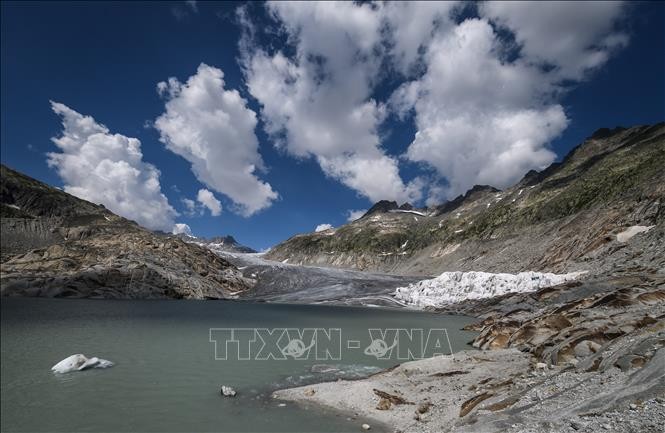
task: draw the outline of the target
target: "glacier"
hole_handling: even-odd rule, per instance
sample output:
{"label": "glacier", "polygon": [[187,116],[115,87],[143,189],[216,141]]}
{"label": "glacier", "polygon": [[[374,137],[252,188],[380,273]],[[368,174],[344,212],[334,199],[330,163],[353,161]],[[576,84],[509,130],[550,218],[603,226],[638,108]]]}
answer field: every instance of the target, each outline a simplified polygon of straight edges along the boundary
{"label": "glacier", "polygon": [[408,305],[422,308],[427,307],[440,307],[461,302],[467,300],[479,299],[500,296],[508,293],[529,292],[575,280],[585,273],[585,271],[562,274],[531,272],[522,272],[517,274],[501,273],[492,273],[471,271],[469,272],[445,272],[435,278],[417,282],[404,287],[397,287],[393,295],[396,299]]}

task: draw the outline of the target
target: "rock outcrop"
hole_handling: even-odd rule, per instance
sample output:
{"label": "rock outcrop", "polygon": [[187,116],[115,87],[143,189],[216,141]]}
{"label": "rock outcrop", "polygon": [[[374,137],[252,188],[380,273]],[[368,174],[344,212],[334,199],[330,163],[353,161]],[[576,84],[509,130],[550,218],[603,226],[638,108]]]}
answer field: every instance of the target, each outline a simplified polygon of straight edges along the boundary
{"label": "rock outcrop", "polygon": [[659,431],[665,418],[665,276],[654,274],[596,278],[570,282],[529,293],[518,293],[449,305],[439,312],[461,312],[478,316],[480,321],[466,328],[480,332],[472,344],[483,351],[468,350],[445,356],[408,362],[361,380],[341,380],[307,386],[312,395],[303,396],[303,387],[277,391],[273,396],[282,399],[315,403],[362,416],[404,432],[506,432],[617,431]]}
{"label": "rock outcrop", "polygon": [[0,286],[2,296],[92,297],[99,298],[188,298],[197,299],[234,297],[251,287],[253,281],[244,277],[233,265],[204,247],[187,243],[176,237],[157,234],[114,214],[103,207],[77,198],[19,173],[3,165],[1,194],[2,206],[1,232],[2,237]]}

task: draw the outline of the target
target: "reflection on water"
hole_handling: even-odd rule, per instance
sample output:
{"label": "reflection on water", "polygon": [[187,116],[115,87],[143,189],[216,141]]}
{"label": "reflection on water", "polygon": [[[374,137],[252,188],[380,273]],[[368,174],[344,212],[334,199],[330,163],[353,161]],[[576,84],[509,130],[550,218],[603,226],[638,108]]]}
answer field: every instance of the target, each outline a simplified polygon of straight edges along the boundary
{"label": "reflection on water", "polygon": [[[446,328],[454,351],[466,348],[474,334],[458,330],[470,322],[469,318],[380,309],[203,301],[112,301],[88,300],[2,299],[2,308],[2,431],[357,431],[363,419],[349,420],[345,415],[290,404],[283,406],[268,397],[273,389],[328,380],[362,377],[397,363],[396,359],[378,359],[364,354],[362,349],[371,343],[368,328]],[[214,345],[210,341],[210,328],[247,328],[341,328],[345,338],[362,342],[359,350],[343,350],[340,362],[319,362],[313,359],[273,361],[214,360]],[[50,367],[75,352],[112,360],[116,365],[109,369],[94,369],[68,374],[52,374]],[[222,384],[234,387],[239,392],[236,398],[222,398],[218,392]]]}

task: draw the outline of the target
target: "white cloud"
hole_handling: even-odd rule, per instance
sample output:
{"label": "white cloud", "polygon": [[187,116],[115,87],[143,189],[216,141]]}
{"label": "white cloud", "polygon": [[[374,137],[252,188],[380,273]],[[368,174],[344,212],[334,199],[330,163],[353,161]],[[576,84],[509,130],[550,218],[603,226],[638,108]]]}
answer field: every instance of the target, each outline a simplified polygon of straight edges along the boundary
{"label": "white cloud", "polygon": [[395,68],[404,75],[408,75],[416,69],[421,59],[421,52],[431,41],[435,27],[440,31],[444,27],[448,27],[452,25],[448,15],[457,8],[459,3],[455,1],[415,1],[403,2],[395,1],[383,4],[383,9],[378,11],[383,13],[386,24],[389,30],[386,34],[392,47],[390,53],[395,64]]}
{"label": "white cloud", "polygon": [[381,44],[383,20],[372,5],[347,2],[311,2],[303,3],[275,2],[268,4],[269,11],[295,46],[296,53],[289,58],[280,50],[271,55],[248,40],[254,30],[244,15],[240,15],[247,31],[240,45],[247,83],[250,92],[261,104],[266,131],[290,154],[300,158],[315,157],[325,174],[341,182],[371,200],[392,199],[402,201],[415,200],[420,196],[419,183],[405,184],[400,177],[397,158],[386,155],[380,146],[378,128],[385,118],[385,106],[370,98],[382,63]]}
{"label": "white cloud", "polygon": [[555,101],[567,89],[561,85],[562,80],[580,80],[605,61],[612,50],[626,41],[623,35],[610,32],[621,8],[618,4],[610,6],[597,2],[586,3],[582,6],[567,2],[539,4],[524,2],[492,2],[481,5],[481,13],[514,33],[519,46],[515,46],[497,33],[487,18],[468,19],[452,27],[441,26],[434,34],[423,58],[426,72],[416,80],[405,84],[393,94],[390,104],[397,114],[403,116],[409,108],[414,108],[417,133],[406,153],[407,159],[428,164],[436,169],[444,183],[430,186],[428,204],[433,204],[462,193],[475,184],[489,184],[502,188],[514,183],[529,169],[543,169],[557,157],[548,147],[549,143],[564,131],[569,122],[563,107]]}
{"label": "white cloud", "polygon": [[213,193],[206,189],[199,189],[197,197],[197,201],[210,210],[211,214],[214,216],[219,216],[222,211],[222,206],[220,201],[215,198]]}
{"label": "white cloud", "polygon": [[193,236],[192,233],[191,229],[187,224],[183,223],[177,223],[173,225],[172,234],[184,234],[188,236]]}
{"label": "white cloud", "polygon": [[[553,161],[556,155],[545,146],[564,130],[568,121],[561,105],[545,103],[550,83],[543,80],[540,71],[520,61],[511,63],[503,62],[499,56],[501,45],[491,25],[482,19],[466,20],[450,32],[439,34],[432,42],[426,55],[427,71],[419,80],[408,85],[417,88],[417,96],[414,104],[418,131],[406,154],[409,160],[428,163],[449,183],[443,190],[434,188],[449,198],[465,191],[475,184],[489,184],[499,187],[505,187],[515,182],[530,168],[542,169]],[[430,194],[430,203],[443,198]]]}
{"label": "white cloud", "polygon": [[330,224],[320,224],[316,226],[315,231],[315,232],[319,232],[331,229],[334,227]]}
{"label": "white cloud", "polygon": [[141,143],[138,139],[110,133],[109,129],[90,116],[84,116],[61,103],[51,102],[51,106],[54,112],[61,117],[64,129],[61,136],[52,138],[53,143],[60,149],[60,153],[48,153],[48,164],[56,169],[64,183],[66,192],[94,203],[100,203],[113,212],[134,221],[147,228],[170,231],[177,213],[170,205],[166,197],[162,192],[159,180],[160,172],[152,165],[142,161]]}
{"label": "white cloud", "polygon": [[351,222],[356,220],[363,216],[367,211],[367,209],[361,209],[357,210],[347,210],[346,214],[347,218],[347,222]]}
{"label": "white cloud", "polygon": [[192,165],[193,172],[200,181],[212,189],[230,198],[236,206],[236,211],[246,217],[270,206],[278,195],[267,182],[261,181],[255,172],[264,166],[258,148],[259,143],[254,132],[257,121],[255,113],[247,107],[247,101],[235,90],[226,90],[223,71],[201,63],[196,73],[183,84],[175,78],[157,84],[157,91],[166,98],[165,111],[155,122],[155,127],[160,133],[160,139],[168,149],[188,160]]}
{"label": "white cloud", "polygon": [[553,75],[560,79],[582,80],[587,72],[603,65],[615,49],[625,46],[628,42],[628,35],[614,29],[617,20],[625,10],[626,3],[619,1],[576,2],[572,4],[564,1],[530,2],[513,1],[497,2],[484,2],[480,7],[481,15],[507,28],[515,34],[516,40],[522,47],[522,54],[531,61],[554,66]]}
{"label": "white cloud", "polygon": [[[589,77],[589,72],[602,66],[615,51],[627,43],[627,35],[615,29],[624,6],[620,3],[528,2],[493,2],[479,4],[477,17],[458,22],[461,8],[472,15],[477,5],[449,2],[313,3],[271,2],[266,7],[288,40],[288,47],[262,47],[257,44],[259,28],[251,24],[243,8],[238,15],[245,32],[240,44],[241,60],[250,93],[261,103],[266,132],[290,154],[300,158],[314,157],[325,173],[372,200],[418,201],[424,182],[421,178],[406,184],[400,176],[398,160],[383,151],[378,129],[391,112],[404,119],[413,112],[417,133],[403,157],[433,167],[437,172],[433,184],[428,186],[430,204],[457,195],[479,182],[504,187],[518,180],[529,169],[542,169],[554,160],[555,154],[547,146],[568,127],[569,119],[558,101],[571,84]],[[386,101],[377,100],[375,90],[389,77],[404,81]]]}

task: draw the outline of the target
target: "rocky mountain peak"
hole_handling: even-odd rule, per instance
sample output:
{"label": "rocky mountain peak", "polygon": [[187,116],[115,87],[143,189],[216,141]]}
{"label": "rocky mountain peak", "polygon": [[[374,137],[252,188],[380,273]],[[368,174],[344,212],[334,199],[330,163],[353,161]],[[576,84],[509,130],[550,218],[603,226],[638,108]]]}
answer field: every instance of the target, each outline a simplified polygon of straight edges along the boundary
{"label": "rocky mountain peak", "polygon": [[500,191],[500,190],[496,188],[489,185],[475,185],[465,193],[465,197],[469,197],[474,194],[477,193],[495,193]]}
{"label": "rocky mountain peak", "polygon": [[601,128],[595,131],[589,138],[592,139],[602,139],[610,137],[626,130],[626,128],[618,126],[614,128]]}
{"label": "rocky mountain peak", "polygon": [[476,200],[482,195],[489,193],[495,193],[500,191],[500,190],[489,185],[475,185],[470,189],[466,193],[436,207],[436,214],[439,215],[452,211],[460,206],[469,200]]}
{"label": "rocky mountain peak", "polygon": [[209,239],[199,238],[191,241],[193,242],[205,246],[217,253],[225,252],[246,253],[256,253],[257,251],[251,248],[241,244],[231,235],[227,235],[225,236],[217,236]]}
{"label": "rocky mountain peak", "polygon": [[225,235],[227,236],[218,236],[208,239],[207,241],[211,243],[215,243],[234,245],[238,244],[234,237],[230,235]]}
{"label": "rocky mountain peak", "polygon": [[396,201],[381,200],[373,205],[361,218],[364,218],[370,215],[377,213],[386,213],[392,210],[398,209],[399,207]]}
{"label": "rocky mountain peak", "polygon": [[386,213],[397,210],[403,210],[407,211],[415,209],[413,205],[407,202],[403,203],[402,205],[398,205],[396,201],[382,200],[373,205],[361,218],[361,219],[373,214],[382,213]]}

